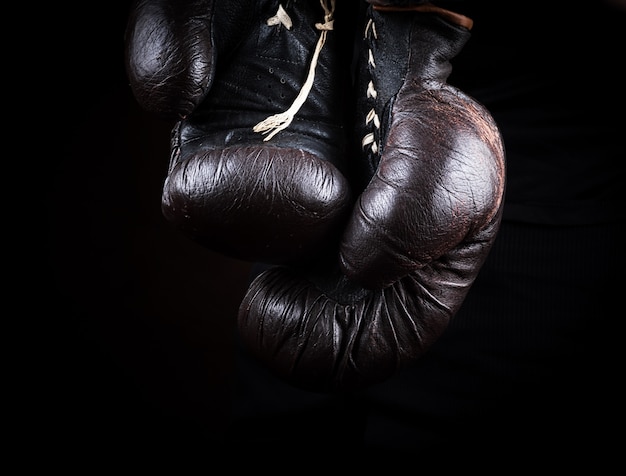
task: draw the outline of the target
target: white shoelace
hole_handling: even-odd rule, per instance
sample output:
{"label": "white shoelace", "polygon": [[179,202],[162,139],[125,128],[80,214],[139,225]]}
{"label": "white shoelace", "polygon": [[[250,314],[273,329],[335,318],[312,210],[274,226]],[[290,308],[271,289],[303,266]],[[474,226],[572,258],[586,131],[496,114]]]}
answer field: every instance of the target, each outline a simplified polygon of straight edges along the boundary
{"label": "white shoelace", "polygon": [[[325,43],[328,31],[334,30],[334,20],[335,0],[330,0],[330,7],[327,0],[320,0],[320,3],[325,12],[324,19],[324,23],[316,23],[315,27],[321,32],[313,55],[306,80],[299,93],[290,107],[286,111],[268,117],[254,126],[253,130],[258,133],[267,134],[263,141],[269,141],[279,132],[287,128],[291,123],[297,113],[305,102],[312,88],[315,79],[316,69],[320,53]],[[292,26],[292,22],[290,17],[280,4],[277,13],[266,21],[269,26],[279,25],[283,25],[290,30]]]}

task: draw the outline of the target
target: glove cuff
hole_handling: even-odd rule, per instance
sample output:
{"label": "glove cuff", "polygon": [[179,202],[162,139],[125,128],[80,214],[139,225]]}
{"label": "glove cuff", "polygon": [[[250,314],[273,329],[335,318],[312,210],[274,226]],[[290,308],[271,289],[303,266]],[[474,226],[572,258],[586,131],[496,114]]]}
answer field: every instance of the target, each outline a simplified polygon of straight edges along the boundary
{"label": "glove cuff", "polygon": [[373,3],[372,7],[374,10],[386,12],[398,12],[405,11],[429,13],[435,13],[449,22],[462,27],[471,30],[473,26],[473,20],[467,16],[439,7],[427,2],[425,3],[416,4],[404,2],[402,5],[396,4],[383,5],[371,2]]}

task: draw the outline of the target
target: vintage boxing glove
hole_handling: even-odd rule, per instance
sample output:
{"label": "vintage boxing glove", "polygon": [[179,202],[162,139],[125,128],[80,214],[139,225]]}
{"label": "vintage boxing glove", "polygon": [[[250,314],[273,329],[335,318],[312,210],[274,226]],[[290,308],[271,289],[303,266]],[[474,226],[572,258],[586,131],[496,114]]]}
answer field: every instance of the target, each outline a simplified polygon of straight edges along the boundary
{"label": "vintage boxing glove", "polygon": [[341,162],[345,157],[347,135],[344,124],[345,81],[349,74],[344,65],[349,43],[336,38],[335,1],[252,0],[214,1],[140,0],[132,9],[127,32],[127,70],[133,92],[139,103],[148,110],[167,118],[177,117],[171,139],[171,161],[163,189],[162,209],[166,218],[197,241],[218,252],[244,260],[278,263],[310,260],[327,244],[336,242],[353,200],[348,182],[341,171]]}
{"label": "vintage boxing glove", "polygon": [[238,323],[240,336],[247,349],[276,373],[294,385],[316,391],[341,391],[359,388],[384,380],[420,357],[440,337],[463,302],[490,249],[499,229],[505,184],[505,153],[499,130],[488,110],[467,95],[447,83],[452,59],[470,38],[470,19],[429,5],[406,7],[367,6],[362,22],[356,73],[356,166],[352,172],[360,193],[340,243],[338,265],[305,270],[277,265],[255,277],[240,307]]}

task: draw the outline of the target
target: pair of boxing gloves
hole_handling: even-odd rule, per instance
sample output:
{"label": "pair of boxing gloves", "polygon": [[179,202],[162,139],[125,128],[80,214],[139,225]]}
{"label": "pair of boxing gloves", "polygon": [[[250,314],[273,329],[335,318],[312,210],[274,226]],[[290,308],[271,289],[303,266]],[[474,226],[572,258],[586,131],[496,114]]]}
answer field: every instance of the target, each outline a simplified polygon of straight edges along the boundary
{"label": "pair of boxing gloves", "polygon": [[162,210],[167,219],[198,242],[227,256],[267,265],[252,281],[239,308],[238,329],[246,349],[292,385],[316,391],[350,391],[383,381],[424,354],[443,332],[461,305],[490,250],[500,224],[505,182],[505,155],[500,133],[490,113],[477,101],[447,83],[452,60],[470,38],[471,19],[422,1],[330,0],[253,0],[215,1],[140,0],[131,8],[126,39],[127,70],[133,93],[144,109],[174,121],[169,169],[163,188]]}

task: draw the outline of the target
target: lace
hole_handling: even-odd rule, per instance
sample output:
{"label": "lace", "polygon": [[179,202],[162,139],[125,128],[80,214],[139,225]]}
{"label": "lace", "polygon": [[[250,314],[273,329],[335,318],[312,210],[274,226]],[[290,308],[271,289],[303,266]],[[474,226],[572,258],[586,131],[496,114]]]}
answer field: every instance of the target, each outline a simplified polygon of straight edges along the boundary
{"label": "lace", "polygon": [[[368,126],[373,125],[374,131],[366,134],[363,138],[361,143],[364,150],[369,147],[373,154],[377,154],[379,150],[379,146],[376,137],[381,125],[379,117],[373,106],[366,116],[365,121],[365,125]],[[365,26],[364,35],[364,40],[370,42],[377,40],[378,37],[374,21],[370,18]],[[374,84],[372,80],[369,80],[366,92],[367,99],[376,99],[378,94]],[[376,69],[376,64],[371,47],[368,50],[368,66],[372,69]]]}
{"label": "lace", "polygon": [[[268,117],[254,126],[253,130],[258,133],[267,134],[263,141],[270,141],[275,135],[289,126],[300,109],[305,102],[313,86],[315,77],[317,64],[321,50],[323,49],[328,31],[332,31],[334,27],[334,22],[335,0],[330,0],[330,6],[328,0],[320,0],[320,3],[325,13],[323,23],[316,23],[315,26],[320,32],[320,36],[316,45],[309,67],[308,75],[296,98],[290,107],[285,111]],[[290,29],[292,24],[290,17],[280,4],[277,13],[272,17],[267,20],[267,24],[271,26],[281,24]]]}

